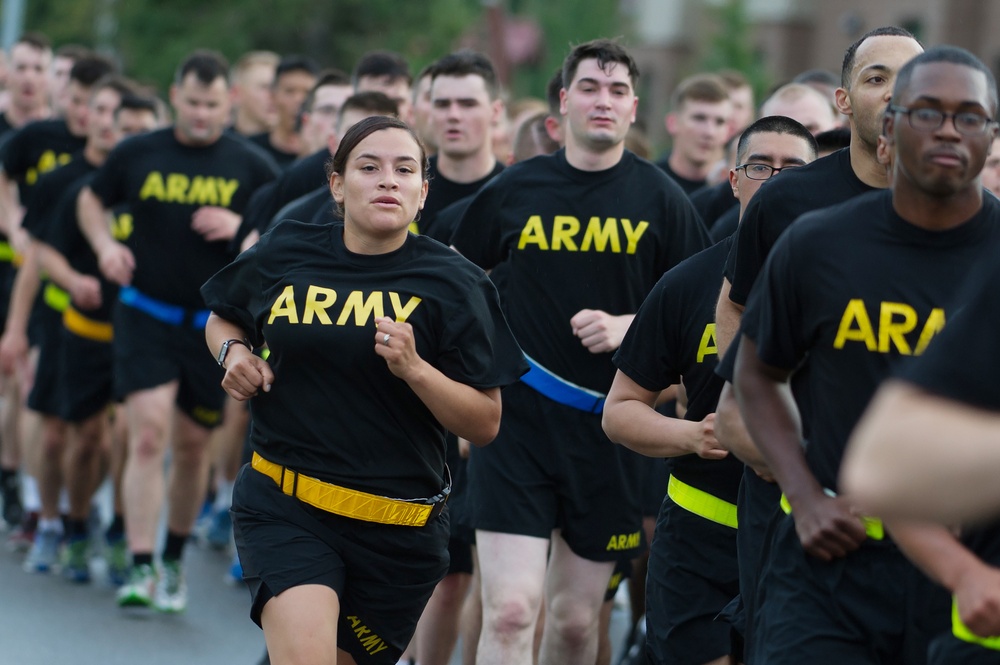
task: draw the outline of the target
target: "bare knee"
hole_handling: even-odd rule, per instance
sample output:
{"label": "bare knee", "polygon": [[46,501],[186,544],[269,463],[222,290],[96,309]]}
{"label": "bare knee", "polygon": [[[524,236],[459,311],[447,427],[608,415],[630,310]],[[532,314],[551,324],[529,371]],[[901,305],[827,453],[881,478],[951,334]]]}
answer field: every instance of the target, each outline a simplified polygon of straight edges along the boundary
{"label": "bare knee", "polygon": [[557,599],[550,603],[551,607],[547,607],[547,613],[546,620],[548,629],[554,631],[565,644],[580,645],[585,644],[591,638],[599,623],[599,607],[595,608],[583,603],[565,599],[561,600]]}
{"label": "bare knee", "polygon": [[484,607],[484,627],[488,627],[491,631],[499,635],[513,635],[531,630],[537,617],[537,607],[532,604],[526,596],[509,596],[496,603]]}

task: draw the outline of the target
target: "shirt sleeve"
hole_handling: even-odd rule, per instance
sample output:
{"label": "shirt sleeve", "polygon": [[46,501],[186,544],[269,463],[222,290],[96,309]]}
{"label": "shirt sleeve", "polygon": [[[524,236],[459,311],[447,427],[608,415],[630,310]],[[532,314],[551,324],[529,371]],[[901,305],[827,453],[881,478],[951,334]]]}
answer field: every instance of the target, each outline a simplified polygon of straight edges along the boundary
{"label": "shirt sleeve", "polygon": [[261,245],[258,244],[239,255],[234,261],[210,278],[200,289],[207,307],[219,316],[241,327],[247,334],[254,346],[261,346],[264,342],[262,327],[254,314],[262,309],[262,289],[258,266],[258,253]]}
{"label": "shirt sleeve", "polygon": [[514,382],[528,370],[523,354],[513,335],[501,310],[496,290],[489,278],[484,273],[473,285],[463,302],[458,303],[443,332],[438,360],[438,369],[448,377],[479,389],[505,386]]}
{"label": "shirt sleeve", "polygon": [[469,205],[451,238],[452,245],[464,256],[484,270],[491,270],[506,257],[501,245],[502,229],[502,216],[500,212],[503,204],[504,174],[500,174],[482,188]]}
{"label": "shirt sleeve", "polygon": [[659,280],[639,309],[620,346],[613,356],[613,361],[619,370],[644,389],[655,392],[662,390],[680,381],[680,372],[676,359],[670,354],[679,348],[678,337],[669,322],[677,319],[670,314],[677,311],[676,305],[670,302],[670,280],[669,273]]}

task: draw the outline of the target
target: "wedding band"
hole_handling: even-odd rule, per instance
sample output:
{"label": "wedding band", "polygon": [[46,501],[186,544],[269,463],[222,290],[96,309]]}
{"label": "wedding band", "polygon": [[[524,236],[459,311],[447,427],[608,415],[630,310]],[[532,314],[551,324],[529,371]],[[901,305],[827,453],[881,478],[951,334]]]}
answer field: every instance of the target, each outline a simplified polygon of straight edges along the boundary
{"label": "wedding band", "polygon": [[384,345],[389,346],[390,334],[387,333],[383,335],[382,341]]}

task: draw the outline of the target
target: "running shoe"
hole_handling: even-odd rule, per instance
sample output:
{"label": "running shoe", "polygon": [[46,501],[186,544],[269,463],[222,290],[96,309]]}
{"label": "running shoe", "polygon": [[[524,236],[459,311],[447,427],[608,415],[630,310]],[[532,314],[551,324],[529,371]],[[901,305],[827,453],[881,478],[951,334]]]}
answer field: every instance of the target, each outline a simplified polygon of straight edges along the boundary
{"label": "running shoe", "polygon": [[159,578],[155,592],[155,608],[161,612],[172,613],[180,613],[186,609],[187,601],[187,589],[180,561],[164,560],[162,564]]}
{"label": "running shoe", "polygon": [[59,551],[62,535],[59,531],[51,529],[37,531],[31,548],[24,563],[25,570],[29,572],[46,573],[51,571],[56,565],[59,560]]}
{"label": "running shoe", "polygon": [[132,567],[126,583],[119,588],[117,595],[117,602],[120,607],[147,607],[151,606],[157,582],[157,576],[152,566],[148,564],[141,565]]}
{"label": "running shoe", "polygon": [[89,538],[78,538],[68,542],[64,549],[61,570],[63,577],[75,583],[89,583],[91,579],[89,564]]}
{"label": "running shoe", "polygon": [[33,511],[24,514],[22,521],[9,535],[7,541],[8,548],[12,551],[25,551],[32,547],[35,537],[39,517],[38,513]]}
{"label": "running shoe", "polygon": [[105,554],[107,573],[109,581],[113,586],[120,587],[128,581],[129,573],[129,556],[127,546],[124,537],[120,537],[116,539],[108,539],[104,554]]}
{"label": "running shoe", "polygon": [[232,523],[229,511],[224,509],[212,513],[205,535],[206,543],[213,549],[223,551],[229,544],[232,533]]}

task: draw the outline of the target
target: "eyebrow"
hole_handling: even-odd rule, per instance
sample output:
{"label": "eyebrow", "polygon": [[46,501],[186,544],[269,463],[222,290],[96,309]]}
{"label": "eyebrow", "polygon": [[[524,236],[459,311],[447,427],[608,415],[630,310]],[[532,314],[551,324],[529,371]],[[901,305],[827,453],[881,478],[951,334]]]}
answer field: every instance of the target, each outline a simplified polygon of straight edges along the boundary
{"label": "eyebrow", "polygon": [[779,157],[777,158],[773,155],[758,153],[750,154],[746,159],[746,163],[750,163],[755,160],[760,161],[774,162],[781,161],[785,161],[793,163],[797,163],[806,164],[805,160],[800,158],[792,158],[785,160]]}
{"label": "eyebrow", "polygon": [[[910,103],[923,102],[942,104],[943,100],[939,98],[928,95],[919,95],[913,99]],[[987,107],[983,105],[981,101],[971,100],[963,100],[958,102],[959,107],[976,107],[985,111]]]}
{"label": "eyebrow", "polygon": [[[355,161],[365,159],[369,159],[377,161],[383,159],[380,156],[372,153],[362,153],[355,158]],[[400,155],[393,158],[392,161],[398,162],[399,161],[411,161],[415,162],[419,161],[415,157],[408,155]]]}

